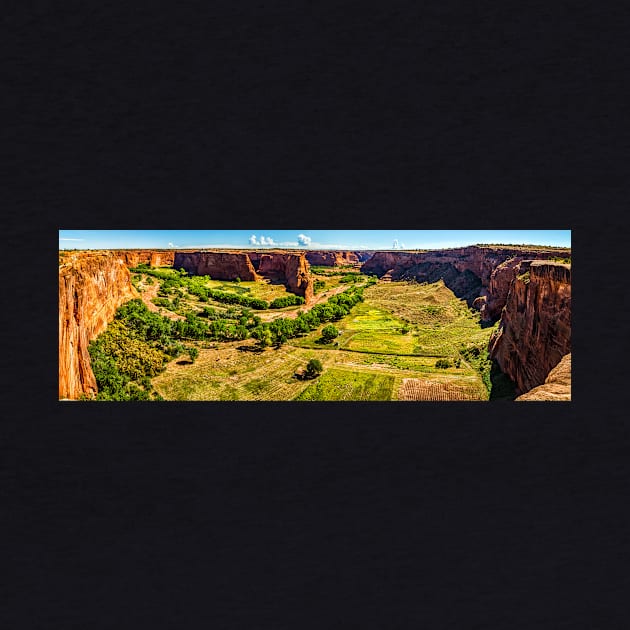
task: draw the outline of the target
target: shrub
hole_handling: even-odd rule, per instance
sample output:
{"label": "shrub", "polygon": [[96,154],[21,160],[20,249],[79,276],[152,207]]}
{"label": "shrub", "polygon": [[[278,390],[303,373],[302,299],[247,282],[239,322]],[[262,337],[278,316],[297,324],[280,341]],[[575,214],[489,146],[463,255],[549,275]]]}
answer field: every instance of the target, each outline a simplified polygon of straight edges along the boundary
{"label": "shrub", "polygon": [[438,359],[440,360],[436,361],[435,367],[437,368],[444,369],[451,367],[451,363],[446,359]]}

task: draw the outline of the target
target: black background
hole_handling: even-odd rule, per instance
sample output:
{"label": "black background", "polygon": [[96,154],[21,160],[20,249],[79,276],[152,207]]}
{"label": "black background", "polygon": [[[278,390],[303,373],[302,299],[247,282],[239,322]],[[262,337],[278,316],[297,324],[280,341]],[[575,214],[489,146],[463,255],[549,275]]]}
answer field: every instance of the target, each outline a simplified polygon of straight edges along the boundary
{"label": "black background", "polygon": [[[629,434],[623,410],[627,380],[626,218],[629,133],[624,78],[628,76],[627,13],[591,4],[382,3],[379,7],[341,0],[334,7],[216,2],[167,10],[145,2],[123,8],[104,2],[90,10],[81,2],[37,3],[25,11],[10,2],[5,13],[3,160],[6,270],[2,394],[3,591],[2,626],[8,628],[628,628],[629,544],[627,511]],[[236,403],[68,404],[57,402],[57,231],[61,229],[505,229],[572,229],[575,259],[572,403],[312,404]]]}

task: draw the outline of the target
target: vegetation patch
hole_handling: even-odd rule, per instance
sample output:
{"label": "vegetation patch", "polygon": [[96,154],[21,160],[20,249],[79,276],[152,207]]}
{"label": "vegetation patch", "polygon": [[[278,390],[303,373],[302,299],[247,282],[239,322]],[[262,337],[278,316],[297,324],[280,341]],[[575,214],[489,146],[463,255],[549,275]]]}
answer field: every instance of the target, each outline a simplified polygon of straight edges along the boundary
{"label": "vegetation patch", "polygon": [[304,401],[390,401],[395,377],[385,374],[360,372],[338,369],[332,369],[327,371],[295,398],[295,400]]}

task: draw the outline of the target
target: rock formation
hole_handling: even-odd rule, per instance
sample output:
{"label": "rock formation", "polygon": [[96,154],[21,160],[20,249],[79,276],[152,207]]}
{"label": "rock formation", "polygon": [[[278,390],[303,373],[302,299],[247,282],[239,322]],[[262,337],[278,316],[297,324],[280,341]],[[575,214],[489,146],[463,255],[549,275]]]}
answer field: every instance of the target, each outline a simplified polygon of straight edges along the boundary
{"label": "rock formation", "polygon": [[310,267],[304,253],[275,253],[263,254],[260,257],[258,271],[259,275],[272,279],[278,279],[284,282],[290,291],[305,298],[307,305],[313,298],[313,282],[310,272]]}
{"label": "rock formation", "polygon": [[545,380],[544,384],[536,387],[515,399],[518,401],[571,401],[571,354],[569,353],[563,357],[556,367],[553,368]]}
{"label": "rock formation", "polygon": [[89,396],[97,392],[96,381],[91,367],[88,349],[89,342],[105,330],[120,304],[139,296],[130,280],[130,273],[119,257],[112,253],[80,253],[63,255],[59,270],[59,399],[77,399],[83,394]]}
{"label": "rock formation", "polygon": [[522,261],[516,268],[516,276],[510,287],[498,330],[493,334],[489,345],[490,357],[496,360],[502,370],[516,383],[517,393],[523,393],[543,384],[550,372],[571,349],[571,265],[544,261]]}

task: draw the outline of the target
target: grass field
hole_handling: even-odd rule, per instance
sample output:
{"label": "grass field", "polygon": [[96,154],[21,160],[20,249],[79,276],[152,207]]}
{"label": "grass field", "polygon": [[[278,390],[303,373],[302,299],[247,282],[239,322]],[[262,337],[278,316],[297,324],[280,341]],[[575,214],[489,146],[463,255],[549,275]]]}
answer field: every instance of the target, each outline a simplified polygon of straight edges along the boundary
{"label": "grass field", "polygon": [[351,371],[333,368],[327,371],[295,398],[299,401],[367,401],[371,400],[382,401],[390,400],[394,383],[394,376],[387,374]]}
{"label": "grass field", "polygon": [[[364,293],[365,301],[356,305],[350,314],[334,324],[342,332],[334,343],[320,344],[321,328],[302,337],[293,339],[278,349],[269,348],[257,353],[253,340],[216,344],[215,348],[200,347],[199,357],[194,364],[172,361],[164,372],[153,379],[153,386],[167,400],[311,400],[488,400],[488,393],[479,374],[458,352],[462,344],[486,344],[493,329],[480,327],[478,317],[443,284],[421,285],[398,282],[384,283],[367,288]],[[318,358],[324,366],[324,373],[312,382],[295,378],[311,358]],[[436,367],[437,359],[448,359],[450,364],[446,369]]]}
{"label": "grass field", "polygon": [[268,301],[287,296],[289,293],[284,285],[279,283],[272,283],[267,279],[263,279],[259,281],[242,281],[240,282],[232,281],[210,280],[207,284],[208,288],[243,295]]}

